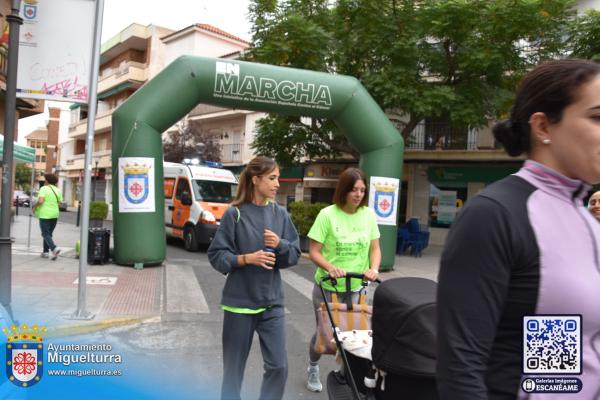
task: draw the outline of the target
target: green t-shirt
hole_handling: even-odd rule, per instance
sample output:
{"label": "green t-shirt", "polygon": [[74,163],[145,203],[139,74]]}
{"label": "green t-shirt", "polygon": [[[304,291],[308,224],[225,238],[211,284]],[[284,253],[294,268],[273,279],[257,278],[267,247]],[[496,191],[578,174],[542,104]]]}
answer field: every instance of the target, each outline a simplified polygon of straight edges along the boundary
{"label": "green t-shirt", "polygon": [[[322,254],[326,260],[335,266],[349,272],[362,273],[370,267],[369,252],[371,241],[380,237],[375,215],[369,207],[361,207],[353,214],[348,214],[334,204],[321,210],[308,234],[309,238],[322,244]],[[323,268],[317,268],[315,275],[315,280],[318,284],[321,278],[328,274]],[[345,279],[337,279],[337,291],[345,292]],[[361,283],[355,279],[352,283],[352,292],[360,289]],[[323,287],[331,292],[335,290],[329,281],[324,283]]]}
{"label": "green t-shirt", "polygon": [[56,186],[50,185],[43,185],[38,194],[38,198],[43,196],[44,200],[43,204],[36,208],[36,213],[37,217],[41,219],[51,219],[58,218],[59,214],[59,202],[62,201],[62,195],[60,191]]}

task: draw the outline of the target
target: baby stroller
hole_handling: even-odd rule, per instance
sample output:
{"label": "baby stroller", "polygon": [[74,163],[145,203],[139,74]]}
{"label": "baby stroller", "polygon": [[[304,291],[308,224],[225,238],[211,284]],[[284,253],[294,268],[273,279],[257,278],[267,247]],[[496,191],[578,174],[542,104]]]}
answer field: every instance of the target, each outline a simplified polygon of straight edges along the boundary
{"label": "baby stroller", "polygon": [[[381,283],[375,292],[373,304],[372,327],[372,342],[365,344],[366,348],[358,349],[353,338],[358,332],[341,333],[336,331],[333,321],[334,336],[343,364],[343,371],[331,371],[327,378],[327,391],[330,400],[393,400],[438,400],[435,378],[436,360],[436,298],[437,284],[433,281],[420,278],[396,278]],[[364,336],[359,340],[366,343],[369,336]],[[362,275],[352,275],[352,278],[362,279]],[[372,343],[372,351],[368,352]]]}

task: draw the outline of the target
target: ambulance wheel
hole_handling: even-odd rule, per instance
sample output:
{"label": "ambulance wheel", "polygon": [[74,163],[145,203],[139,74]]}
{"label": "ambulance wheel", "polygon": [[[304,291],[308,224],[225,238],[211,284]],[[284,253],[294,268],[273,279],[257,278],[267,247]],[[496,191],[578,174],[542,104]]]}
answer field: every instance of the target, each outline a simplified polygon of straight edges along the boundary
{"label": "ambulance wheel", "polygon": [[194,252],[198,251],[199,247],[199,244],[194,229],[190,227],[185,227],[183,236],[184,242],[184,247],[187,251]]}

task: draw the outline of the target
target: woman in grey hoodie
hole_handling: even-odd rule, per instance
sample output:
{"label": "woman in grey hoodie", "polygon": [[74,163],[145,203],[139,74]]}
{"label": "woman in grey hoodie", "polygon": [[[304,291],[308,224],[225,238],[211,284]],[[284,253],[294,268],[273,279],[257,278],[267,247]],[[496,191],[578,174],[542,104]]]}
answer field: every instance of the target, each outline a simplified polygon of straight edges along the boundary
{"label": "woman in grey hoodie", "polygon": [[279,270],[296,264],[300,255],[298,234],[286,210],[275,203],[274,199],[279,187],[279,169],[276,163],[270,158],[260,156],[253,159],[246,167],[240,176],[237,193],[231,206],[223,215],[220,226],[208,250],[208,256],[212,266],[227,277],[221,302],[224,313],[222,338],[223,354],[223,376],[221,399],[239,399],[245,366],[255,331],[259,335],[265,370],[259,399],[282,399],[288,371],[285,343],[285,326],[282,284]]}

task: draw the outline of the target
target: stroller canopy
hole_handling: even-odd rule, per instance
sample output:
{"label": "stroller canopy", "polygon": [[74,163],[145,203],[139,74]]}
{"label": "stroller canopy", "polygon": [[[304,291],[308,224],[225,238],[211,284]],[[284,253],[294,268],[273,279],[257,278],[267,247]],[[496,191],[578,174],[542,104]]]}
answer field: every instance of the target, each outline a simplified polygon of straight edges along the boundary
{"label": "stroller canopy", "polygon": [[373,302],[372,328],[373,332],[373,339],[372,358],[376,367],[390,373],[412,376],[434,376],[436,367],[436,301],[437,283],[431,280],[420,278],[396,278],[385,281],[376,289]]}

